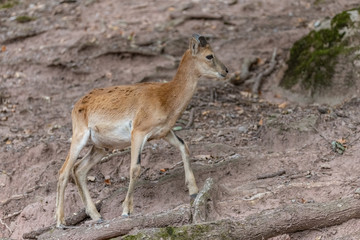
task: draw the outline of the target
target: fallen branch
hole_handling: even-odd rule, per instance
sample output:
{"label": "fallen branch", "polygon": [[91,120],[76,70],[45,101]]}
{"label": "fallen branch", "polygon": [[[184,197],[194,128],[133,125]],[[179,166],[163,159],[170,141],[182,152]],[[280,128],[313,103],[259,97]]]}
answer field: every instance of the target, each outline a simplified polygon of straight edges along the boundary
{"label": "fallen branch", "polygon": [[13,200],[19,200],[24,198],[28,196],[28,194],[34,191],[43,186],[44,185],[38,185],[36,186],[31,188],[26,191],[25,193],[21,194],[14,195],[7,199],[0,202],[0,206],[2,206],[8,203]]}
{"label": "fallen branch", "polygon": [[212,14],[201,13],[197,12],[198,13],[173,13],[170,15],[170,19],[172,19],[172,26],[178,26],[189,20],[224,20],[224,16],[220,15]]}
{"label": "fallen branch", "polygon": [[1,217],[0,220],[0,224],[4,225],[6,228],[10,233],[11,235],[12,233],[12,231],[8,225],[2,221]]}
{"label": "fallen branch", "polygon": [[196,108],[192,108],[189,115],[189,119],[188,122],[184,128],[187,129],[189,129],[192,125],[194,121],[195,109]]}
{"label": "fallen branch", "polygon": [[258,180],[261,179],[274,178],[272,177],[280,176],[286,173],[286,171],[284,170],[280,170],[280,171],[273,173],[261,175],[257,177]]}
{"label": "fallen branch", "polygon": [[[137,232],[137,236],[141,236],[141,239],[159,239],[160,235],[164,239],[169,239],[175,237],[183,239],[221,239],[221,236],[226,236],[226,239],[247,240],[259,240],[274,237],[283,234],[290,233],[312,229],[316,229],[340,224],[354,218],[360,218],[360,200],[352,197],[349,197],[344,199],[323,203],[294,204],[271,210],[266,210],[249,216],[242,220],[222,220],[214,222],[210,222],[201,224],[188,225],[172,228],[168,232],[166,228],[154,229],[146,229]],[[127,235],[128,238],[136,237]]]}
{"label": "fallen branch", "polygon": [[331,147],[331,143],[332,141],[328,139],[324,136],[323,136],[319,130],[314,126],[310,126],[320,135],[318,136],[322,137]]}
{"label": "fallen branch", "polygon": [[113,157],[118,156],[122,156],[127,154],[130,153],[130,148],[127,148],[127,149],[119,151],[115,151],[109,154],[102,158],[100,162],[103,163],[110,161],[112,158]]}
{"label": "fallen branch", "polygon": [[275,68],[276,64],[276,62],[277,48],[275,48],[273,52],[272,58],[271,59],[269,68],[265,70],[265,71],[261,73],[255,78],[252,90],[252,92],[258,94],[261,86],[263,77],[265,77],[271,74]]}
{"label": "fallen branch", "polygon": [[241,84],[250,77],[250,70],[253,65],[258,62],[258,58],[254,57],[249,57],[251,58],[245,58],[243,63],[241,69],[240,73],[236,73],[232,75],[229,79],[230,82],[235,85],[239,85]]}
{"label": "fallen branch", "polygon": [[15,212],[11,214],[6,215],[3,219],[4,220],[11,218],[20,214],[22,214],[20,213],[24,210],[20,210],[20,211]]}
{"label": "fallen branch", "polygon": [[75,229],[67,229],[66,231],[59,229],[54,229],[54,231],[49,231],[45,233],[38,237],[38,239],[90,239],[107,239],[128,234],[132,230],[136,228],[158,228],[165,227],[171,225],[182,225],[190,222],[191,218],[190,208],[187,203],[187,205],[181,206],[175,209],[157,214],[149,214],[144,216],[140,215],[128,218],[124,218],[120,217],[103,223],[85,226],[81,226]]}
{"label": "fallen branch", "polygon": [[[85,208],[75,214],[67,218],[66,219],[66,224],[70,226],[73,226],[81,222],[88,217],[88,216],[85,211]],[[51,231],[49,230],[55,229],[55,224],[42,228],[36,230],[28,233],[24,233],[23,236],[24,239],[38,239],[38,236],[45,233]],[[100,211],[103,201],[102,199],[101,201],[99,201],[95,204],[98,211]]]}

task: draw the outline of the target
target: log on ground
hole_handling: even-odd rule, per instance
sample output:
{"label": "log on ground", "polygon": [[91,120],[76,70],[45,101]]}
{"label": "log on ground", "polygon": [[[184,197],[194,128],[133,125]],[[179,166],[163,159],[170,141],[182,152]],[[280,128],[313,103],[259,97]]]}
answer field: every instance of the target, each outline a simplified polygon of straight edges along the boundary
{"label": "log on ground", "polygon": [[219,239],[256,240],[265,239],[283,234],[312,229],[316,229],[340,224],[354,218],[360,218],[360,200],[353,197],[348,197],[343,199],[324,203],[296,204],[289,205],[284,207],[271,210],[265,210],[259,213],[251,215],[242,220],[237,221],[233,220],[223,220],[200,224],[187,225],[179,227],[169,227],[157,229],[148,229],[140,230],[134,235],[128,235],[123,239],[178,239]]}
{"label": "log on ground", "polygon": [[144,216],[140,215],[128,218],[124,218],[120,217],[100,224],[93,224],[85,226],[81,226],[70,229],[63,230],[61,229],[54,229],[54,231],[49,231],[39,236],[38,239],[44,239],[48,240],[55,239],[62,240],[77,239],[75,240],[107,239],[128,234],[132,230],[138,228],[159,228],[171,225],[177,226],[187,224],[191,221],[191,213],[189,205],[184,205],[170,211],[163,212],[159,214],[149,214]]}

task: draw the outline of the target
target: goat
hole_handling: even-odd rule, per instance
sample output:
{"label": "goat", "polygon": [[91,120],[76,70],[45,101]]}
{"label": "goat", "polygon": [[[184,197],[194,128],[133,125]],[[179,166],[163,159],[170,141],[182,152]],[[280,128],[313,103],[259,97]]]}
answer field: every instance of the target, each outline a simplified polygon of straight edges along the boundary
{"label": "goat", "polygon": [[[184,53],[176,74],[172,81],[164,83],[140,83],[132,85],[107,87],[93,90],[76,102],[72,111],[72,128],[73,132],[70,150],[62,167],[59,172],[59,178],[57,187],[56,210],[56,227],[61,228],[65,227],[64,214],[64,194],[70,173],[72,173],[82,201],[86,207],[86,212],[92,219],[100,222],[102,219],[93,202],[86,184],[86,176],[89,170],[101,160],[106,154],[105,148],[116,149],[122,149],[131,146],[130,182],[126,197],[123,203],[122,217],[128,217],[133,211],[133,194],[135,183],[140,173],[141,167],[141,152],[146,142],[155,139],[163,139],[180,150],[185,172],[185,183],[192,198],[196,197],[198,190],[195,179],[189,160],[189,151],[186,143],[172,131],[172,127],[183,112],[194,94],[200,76],[211,78],[225,79],[228,71],[222,62],[216,57],[206,39],[198,34],[193,34],[188,50]],[[76,162],[80,152],[88,142],[92,142],[92,147],[82,159]]]}

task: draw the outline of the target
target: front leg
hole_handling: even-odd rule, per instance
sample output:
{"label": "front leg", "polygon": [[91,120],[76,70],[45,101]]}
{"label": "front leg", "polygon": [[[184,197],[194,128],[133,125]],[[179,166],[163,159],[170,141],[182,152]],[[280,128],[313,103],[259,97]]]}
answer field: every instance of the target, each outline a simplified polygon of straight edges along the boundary
{"label": "front leg", "polygon": [[189,190],[189,194],[192,199],[194,199],[199,191],[197,186],[196,183],[194,175],[190,165],[189,156],[189,150],[187,144],[171,130],[170,131],[167,135],[166,134],[165,140],[180,150],[184,166],[185,176],[185,183],[187,186]]}
{"label": "front leg", "polygon": [[136,181],[140,174],[141,168],[141,153],[142,149],[148,138],[143,132],[138,132],[134,130],[133,130],[131,138],[131,156],[130,177],[130,181],[128,191],[125,199],[123,203],[123,209],[122,216],[124,217],[128,217],[133,211],[133,193]]}

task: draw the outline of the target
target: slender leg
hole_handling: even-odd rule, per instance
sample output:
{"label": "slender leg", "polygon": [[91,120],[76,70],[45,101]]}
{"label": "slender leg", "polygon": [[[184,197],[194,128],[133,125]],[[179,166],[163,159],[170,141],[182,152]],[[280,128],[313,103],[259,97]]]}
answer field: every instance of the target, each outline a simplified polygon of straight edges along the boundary
{"label": "slender leg", "polygon": [[86,182],[86,178],[88,171],[102,159],[106,154],[106,153],[103,149],[93,146],[87,155],[79,162],[75,164],[74,171],[74,179],[79,191],[80,196],[84,204],[86,209],[86,213],[94,220],[100,220],[101,216],[91,198]]}
{"label": "slender leg", "polygon": [[70,173],[75,163],[80,152],[86,144],[90,135],[90,131],[86,129],[86,130],[79,133],[73,135],[72,141],[69,153],[62,167],[59,172],[59,178],[57,188],[56,211],[56,226],[61,228],[65,224],[64,217],[64,196],[66,185],[67,185]]}
{"label": "slender leg", "polygon": [[141,132],[137,132],[133,130],[131,138],[131,156],[130,177],[130,181],[128,191],[125,199],[123,203],[123,211],[122,216],[124,217],[128,217],[133,211],[133,193],[135,185],[137,179],[140,174],[141,166],[141,152],[143,147],[147,140],[147,135]]}
{"label": "slender leg", "polygon": [[185,183],[187,186],[189,190],[189,194],[191,198],[195,198],[198,192],[198,187],[197,187],[194,175],[190,165],[189,156],[189,152],[187,144],[179,137],[175,135],[174,131],[170,131],[165,138],[166,141],[180,150],[184,166],[185,176]]}

